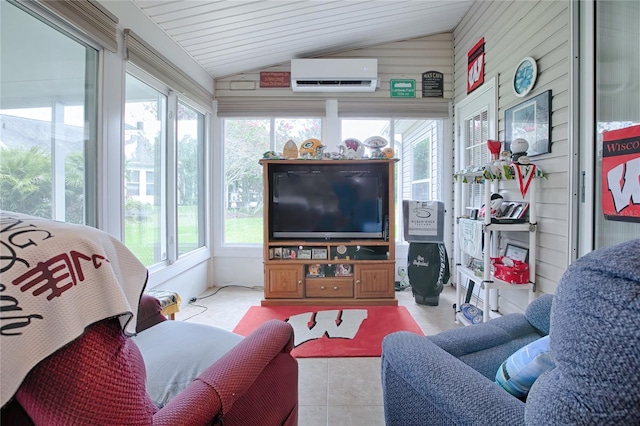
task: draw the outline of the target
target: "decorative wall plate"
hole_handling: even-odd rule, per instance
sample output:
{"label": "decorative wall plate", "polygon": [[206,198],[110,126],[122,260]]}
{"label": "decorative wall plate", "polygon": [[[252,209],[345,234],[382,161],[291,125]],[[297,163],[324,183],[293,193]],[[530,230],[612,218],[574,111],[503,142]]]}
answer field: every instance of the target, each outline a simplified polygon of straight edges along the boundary
{"label": "decorative wall plate", "polygon": [[531,90],[534,87],[537,76],[537,65],[535,60],[531,57],[526,57],[520,61],[516,68],[513,78],[512,86],[515,94],[519,97],[525,97]]}

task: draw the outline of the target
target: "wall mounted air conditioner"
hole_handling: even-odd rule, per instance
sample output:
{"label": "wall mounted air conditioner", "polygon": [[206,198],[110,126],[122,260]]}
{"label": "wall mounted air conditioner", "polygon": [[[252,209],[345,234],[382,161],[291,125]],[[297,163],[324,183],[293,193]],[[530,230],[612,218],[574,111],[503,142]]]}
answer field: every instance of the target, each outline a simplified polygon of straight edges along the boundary
{"label": "wall mounted air conditioner", "polygon": [[377,67],[377,59],[325,58],[317,58],[313,59],[291,59],[291,87],[294,92],[374,92],[378,84]]}

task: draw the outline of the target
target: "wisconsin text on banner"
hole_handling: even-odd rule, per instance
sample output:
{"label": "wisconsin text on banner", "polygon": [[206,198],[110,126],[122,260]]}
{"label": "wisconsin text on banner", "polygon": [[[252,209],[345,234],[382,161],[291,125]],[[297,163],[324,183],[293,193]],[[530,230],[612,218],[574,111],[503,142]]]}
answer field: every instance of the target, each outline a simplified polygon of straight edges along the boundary
{"label": "wisconsin text on banner", "polygon": [[640,222],[640,124],[626,128],[605,132],[603,134],[602,188],[603,186],[602,201],[603,213],[606,219],[621,221]]}

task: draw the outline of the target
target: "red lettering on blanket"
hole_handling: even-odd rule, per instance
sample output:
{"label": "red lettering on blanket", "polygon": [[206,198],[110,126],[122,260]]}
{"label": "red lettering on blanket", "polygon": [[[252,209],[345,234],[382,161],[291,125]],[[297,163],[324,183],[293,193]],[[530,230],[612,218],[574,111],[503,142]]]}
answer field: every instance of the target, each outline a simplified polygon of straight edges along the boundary
{"label": "red lettering on blanket", "polygon": [[59,254],[44,262],[38,262],[36,266],[22,274],[12,281],[12,285],[21,286],[20,291],[25,292],[34,287],[33,295],[38,296],[48,291],[47,300],[51,300],[59,296],[67,290],[80,282],[84,281],[85,277],[81,260],[90,261],[92,266],[97,269],[102,266],[102,260],[109,262],[105,257],[97,254],[91,256],[72,250],[69,254],[65,253]]}

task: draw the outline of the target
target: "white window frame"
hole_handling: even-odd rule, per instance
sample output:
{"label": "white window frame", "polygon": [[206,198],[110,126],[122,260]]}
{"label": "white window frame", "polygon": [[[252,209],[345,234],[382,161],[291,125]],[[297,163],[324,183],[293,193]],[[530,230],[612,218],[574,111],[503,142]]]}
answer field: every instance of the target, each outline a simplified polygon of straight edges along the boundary
{"label": "white window frame", "polygon": [[[127,64],[126,72],[141,81],[167,96],[166,146],[164,147],[163,162],[164,169],[154,184],[164,186],[164,195],[166,199],[166,227],[161,238],[163,248],[168,253],[165,260],[148,267],[150,275],[154,282],[162,282],[168,280],[209,259],[211,255],[209,240],[210,231],[207,219],[202,223],[205,242],[204,246],[178,257],[177,236],[177,204],[176,189],[177,133],[177,106],[179,101],[194,109],[205,116],[203,148],[204,158],[208,158],[210,114],[195,103],[179,95],[164,84],[139,68],[131,64]],[[208,193],[208,164],[205,160],[203,182],[205,186],[204,193]],[[121,211],[122,235],[124,235],[124,198],[121,194],[122,207]],[[205,218],[209,217],[208,205],[211,199],[207,196],[203,206]],[[121,152],[122,163],[124,165],[124,152]],[[122,109],[127,101],[123,98]],[[165,180],[163,185],[158,181]]]}

